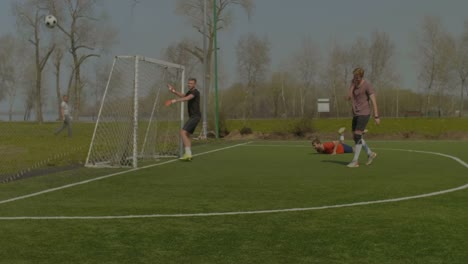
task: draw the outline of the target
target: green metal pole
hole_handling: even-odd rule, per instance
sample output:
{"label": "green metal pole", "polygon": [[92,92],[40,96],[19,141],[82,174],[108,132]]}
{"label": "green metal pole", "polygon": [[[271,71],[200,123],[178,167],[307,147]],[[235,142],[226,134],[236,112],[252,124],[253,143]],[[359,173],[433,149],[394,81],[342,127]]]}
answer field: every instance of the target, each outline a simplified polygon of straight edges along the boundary
{"label": "green metal pole", "polygon": [[217,9],[216,0],[213,0],[213,15],[214,23],[213,21],[214,29],[213,27],[214,37],[214,75],[215,97],[215,130],[216,138],[219,139],[219,121],[218,100],[218,69],[217,48]]}

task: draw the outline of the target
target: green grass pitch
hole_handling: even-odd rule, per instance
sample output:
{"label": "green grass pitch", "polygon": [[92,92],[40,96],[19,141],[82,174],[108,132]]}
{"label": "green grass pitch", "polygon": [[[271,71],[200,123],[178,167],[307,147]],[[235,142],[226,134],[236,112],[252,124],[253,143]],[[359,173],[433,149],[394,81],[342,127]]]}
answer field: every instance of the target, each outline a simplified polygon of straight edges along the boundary
{"label": "green grass pitch", "polygon": [[468,168],[450,158],[427,153],[408,152],[394,149],[403,149],[436,152],[458,157],[463,163],[468,161],[468,141],[368,141],[369,145],[379,154],[373,165],[365,167],[365,154],[361,153],[361,168],[349,169],[344,165],[353,158],[349,155],[330,156],[315,154],[309,142],[301,141],[278,142],[258,141],[231,147],[242,142],[222,142],[198,146],[193,151],[198,154],[192,162],[171,162],[94,181],[7,203],[1,201],[121,171],[85,169],[71,175],[64,172],[22,180],[0,185],[0,217],[35,216],[124,216],[239,212],[232,215],[172,217],[158,217],[123,219],[31,219],[15,220],[3,218],[0,222],[0,263],[450,263],[465,263],[468,258],[468,189],[430,197],[397,202],[303,211],[256,214],[245,214],[253,211],[331,206],[412,196],[437,192],[468,184]]}

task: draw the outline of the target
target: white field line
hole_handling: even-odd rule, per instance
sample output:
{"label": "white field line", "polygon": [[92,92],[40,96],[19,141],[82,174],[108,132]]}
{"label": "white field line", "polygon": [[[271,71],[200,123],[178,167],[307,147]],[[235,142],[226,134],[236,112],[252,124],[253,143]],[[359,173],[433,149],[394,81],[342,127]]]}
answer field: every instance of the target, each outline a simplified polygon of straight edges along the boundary
{"label": "white field line", "polygon": [[[468,140],[441,140],[414,140],[410,139],[404,140],[391,140],[393,139],[386,140],[370,139],[366,139],[366,142],[375,143],[429,143],[433,143],[442,142],[455,143],[453,142],[460,143],[468,143]],[[286,143],[290,144],[291,143],[308,143],[310,144],[312,140],[267,140],[261,141],[263,140],[256,140],[258,141],[253,141],[254,144],[264,142],[269,142]],[[323,141],[333,140],[337,141],[337,138],[331,138],[325,139],[319,138]],[[347,140],[350,144],[354,144],[352,138]]]}
{"label": "white field line", "polygon": [[[219,212],[205,213],[168,214],[156,214],[134,215],[97,216],[29,216],[7,217],[0,217],[0,220],[95,220],[118,219],[129,219],[152,218],[202,217],[213,216],[247,215],[254,214],[267,214],[271,213],[294,212],[319,210],[369,205],[377,204],[390,203],[437,196],[466,189],[468,188],[468,184],[466,184],[461,186],[449,189],[423,194],[411,196],[379,200],[352,203],[336,205],[329,205],[313,207],[265,210],[247,211]],[[468,169],[468,164],[460,159],[450,155],[434,152],[398,149],[388,149],[386,150],[404,151],[428,154],[433,154],[452,159]]]}
{"label": "white field line", "polygon": [[[87,180],[82,181],[61,186],[33,193],[12,198],[0,201],[0,204],[3,204],[20,200],[40,195],[76,186],[81,185],[100,180],[124,174],[141,170],[145,169],[159,166],[178,161],[178,159],[171,160],[155,164],[145,166],[138,168],[131,169],[98,177]],[[242,143],[222,148],[204,152],[196,154],[192,156],[199,156],[208,154],[244,145],[251,143],[250,142]]]}
{"label": "white field line", "polygon": [[424,151],[412,150],[402,149],[384,148],[374,148],[377,149],[384,150],[399,151],[412,152],[416,153],[429,154],[436,155],[444,157],[449,158],[457,162],[466,168],[468,168],[468,164],[459,158],[454,156],[437,152]]}
{"label": "white field line", "polygon": [[312,146],[300,145],[292,145],[270,144],[248,144],[250,145],[245,145],[242,147],[298,147],[302,148],[305,147],[312,148]]}

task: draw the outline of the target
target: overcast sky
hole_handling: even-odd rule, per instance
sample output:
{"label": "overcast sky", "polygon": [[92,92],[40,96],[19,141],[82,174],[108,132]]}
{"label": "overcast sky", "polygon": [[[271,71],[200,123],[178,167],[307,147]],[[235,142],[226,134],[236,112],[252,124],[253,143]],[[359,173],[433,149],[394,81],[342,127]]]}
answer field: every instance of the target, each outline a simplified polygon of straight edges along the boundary
{"label": "overcast sky", "polygon": [[[373,30],[387,31],[396,46],[395,64],[402,77],[402,87],[413,88],[417,87],[417,67],[411,55],[415,51],[414,36],[418,31],[425,15],[440,16],[446,29],[454,34],[460,34],[463,28],[464,21],[468,19],[468,0],[462,0],[332,0],[255,0],[255,10],[250,20],[239,10],[235,14],[237,19],[228,31],[220,32],[220,42],[222,61],[227,70],[229,83],[237,79],[236,68],[235,45],[242,34],[252,32],[268,37],[272,45],[272,70],[278,69],[281,65],[300,45],[302,37],[309,36],[319,45],[324,57],[331,42],[351,43],[359,36],[368,38]],[[170,43],[187,36],[199,38],[199,34],[194,31],[184,18],[175,14],[175,0],[142,0],[133,12],[135,19],[131,19],[130,3],[126,0],[108,0],[107,9],[121,32],[121,41],[114,51],[118,53],[141,54],[158,57],[161,50]]]}
{"label": "overcast sky", "polygon": [[[318,44],[324,57],[331,42],[350,43],[360,36],[368,38],[373,30],[386,31],[396,45],[396,64],[398,73],[402,76],[402,87],[414,89],[417,85],[417,68],[411,53],[415,51],[413,37],[417,32],[425,15],[440,16],[446,29],[457,35],[462,31],[464,20],[468,19],[468,0],[308,0],[255,0],[255,9],[250,21],[240,9],[235,12],[236,21],[229,30],[220,32],[220,55],[230,83],[237,79],[236,66],[235,45],[241,35],[250,32],[269,37],[272,47],[271,54],[272,62],[271,69],[276,70],[299,47],[302,38],[309,36]],[[158,58],[162,50],[171,43],[187,37],[200,38],[199,34],[188,24],[185,18],[175,14],[175,0],[140,0],[134,10],[131,9],[131,0],[104,0],[104,6],[114,25],[120,32],[119,41],[113,48],[112,55],[137,54]],[[11,1],[4,0],[0,2],[0,34],[15,31],[15,18],[11,15]]]}

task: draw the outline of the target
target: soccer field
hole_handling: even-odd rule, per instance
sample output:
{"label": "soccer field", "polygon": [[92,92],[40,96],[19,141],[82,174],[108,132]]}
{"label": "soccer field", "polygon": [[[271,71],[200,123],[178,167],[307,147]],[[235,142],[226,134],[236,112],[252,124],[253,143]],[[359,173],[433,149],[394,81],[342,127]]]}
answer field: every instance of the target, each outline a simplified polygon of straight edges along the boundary
{"label": "soccer field", "polygon": [[197,155],[191,163],[168,160],[136,170],[110,170],[82,169],[82,175],[61,173],[27,179],[0,185],[0,228],[2,236],[0,243],[0,263],[465,263],[468,259],[468,160],[467,141],[368,141],[379,155],[371,166],[365,166],[365,155],[361,155],[361,168],[349,169],[345,165],[353,158],[349,155],[328,156],[316,154],[306,141],[278,141],[222,142],[197,146],[194,150]]}

